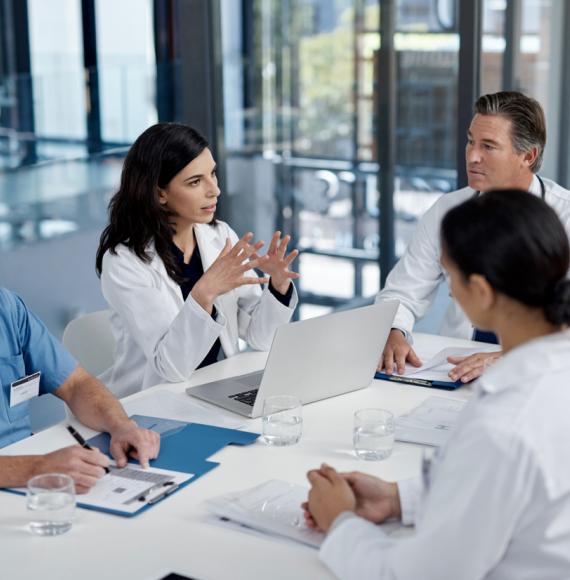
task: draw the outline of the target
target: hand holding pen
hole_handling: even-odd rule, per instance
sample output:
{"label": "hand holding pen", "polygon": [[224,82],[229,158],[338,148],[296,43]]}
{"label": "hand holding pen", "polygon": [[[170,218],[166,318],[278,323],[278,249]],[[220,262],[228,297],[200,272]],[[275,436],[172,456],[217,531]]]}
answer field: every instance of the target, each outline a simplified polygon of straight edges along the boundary
{"label": "hand holding pen", "polygon": [[109,465],[110,461],[108,457],[97,450],[89,449],[89,446],[85,447],[81,445],[72,445],[44,455],[38,456],[29,477],[43,473],[63,473],[70,476],[74,480],[76,493],[80,494],[85,493],[95,485],[100,478],[104,476]]}
{"label": "hand holding pen", "polygon": [[[117,467],[121,468],[127,466],[127,458],[129,455],[139,460],[140,464],[143,469],[148,469],[150,460],[155,459],[158,455],[160,447],[160,437],[158,433],[146,429],[142,429],[133,421],[129,420],[120,425],[122,427],[110,433],[111,438],[110,443],[110,452],[116,463]],[[92,448],[77,431],[70,424],[67,429],[80,445],[85,449],[92,450]],[[105,472],[109,472],[108,467]]]}
{"label": "hand holding pen", "polygon": [[[81,447],[85,449],[93,451],[95,449],[89,445],[78,431],[71,425],[67,425],[67,429]],[[109,473],[110,471],[108,466],[103,466],[105,473]],[[108,463],[108,457],[107,460]]]}

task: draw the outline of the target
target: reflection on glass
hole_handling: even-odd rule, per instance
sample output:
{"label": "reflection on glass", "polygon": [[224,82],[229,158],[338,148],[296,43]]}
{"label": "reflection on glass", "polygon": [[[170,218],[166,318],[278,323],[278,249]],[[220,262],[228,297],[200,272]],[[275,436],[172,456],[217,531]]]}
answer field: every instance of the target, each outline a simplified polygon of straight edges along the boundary
{"label": "reflection on glass", "polygon": [[75,0],[55,0],[48,2],[44,0],[28,0],[30,45],[34,106],[34,119],[36,135],[57,140],[68,139],[82,139],[86,138],[83,56],[80,3]]}
{"label": "reflection on glass", "polygon": [[[98,72],[101,108],[101,128],[103,140],[118,143],[131,143],[143,131],[157,120],[155,97],[155,59],[153,35],[152,2],[148,0],[96,0],[98,67]],[[128,34],[125,34],[125,23],[128,23]]]}
{"label": "reflection on glass", "polygon": [[[226,15],[223,22],[224,54],[245,54],[241,63],[232,58],[224,70],[238,79],[237,66],[242,66],[243,110],[236,112],[238,83],[225,86],[225,110],[232,120],[226,126],[229,155],[227,182],[232,193],[233,223],[243,223],[242,230],[259,230],[274,221],[275,226],[293,234],[295,244],[305,251],[299,261],[301,302],[308,300],[317,307],[335,307],[355,297],[371,296],[378,290],[378,226],[377,155],[375,110],[382,87],[375,85],[375,66],[381,44],[379,0],[254,0],[248,30],[253,31],[249,52],[229,29],[234,19]],[[412,235],[418,220],[440,194],[455,189],[455,131],[458,53],[455,6],[454,1],[400,0],[397,4],[396,46],[399,84],[397,88],[396,247],[400,255]],[[267,203],[267,191],[274,192],[276,204]],[[243,132],[236,125],[236,119],[243,119]],[[253,207],[244,220],[243,207]],[[229,0],[224,3],[224,10],[233,10]]]}

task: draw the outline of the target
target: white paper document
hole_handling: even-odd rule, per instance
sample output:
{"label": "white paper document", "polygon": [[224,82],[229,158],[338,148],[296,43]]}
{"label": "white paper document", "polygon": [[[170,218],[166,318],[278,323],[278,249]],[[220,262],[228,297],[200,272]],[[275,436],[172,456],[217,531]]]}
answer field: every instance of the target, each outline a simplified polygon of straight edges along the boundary
{"label": "white paper document", "polygon": [[244,420],[232,413],[210,408],[183,393],[176,393],[166,390],[159,390],[130,401],[125,401],[123,405],[128,415],[142,415],[182,421],[189,423],[199,423],[228,428],[239,429],[245,425]]}
{"label": "white paper document", "polygon": [[176,472],[155,468],[143,469],[139,466],[131,464],[124,468],[110,467],[110,472],[102,477],[88,493],[76,497],[78,504],[105,510],[117,511],[126,514],[134,514],[146,505],[156,503],[177,489],[183,483],[192,478],[194,474]]}
{"label": "white paper document", "polygon": [[396,418],[395,438],[400,441],[424,444],[434,446],[441,446],[447,441],[457,424],[461,413],[467,402],[441,397],[430,397],[408,413]]}
{"label": "white paper document", "polygon": [[447,357],[466,357],[476,353],[497,351],[497,345],[489,345],[489,347],[477,348],[468,348],[452,347],[443,349],[418,368],[406,363],[405,371],[403,376],[434,381],[450,382],[449,372],[456,366],[447,361]]}
{"label": "white paper document", "polygon": [[226,494],[206,501],[206,505],[209,511],[219,518],[227,519],[272,535],[284,536],[312,547],[319,547],[324,539],[323,534],[309,528],[305,525],[301,505],[307,498],[309,488],[277,480],[270,480],[262,484],[247,490]]}
{"label": "white paper document", "polygon": [[[219,518],[262,532],[266,535],[287,538],[314,548],[319,548],[326,537],[323,533],[306,527],[301,504],[307,500],[309,488],[307,487],[278,480],[270,480],[257,486],[243,491],[226,494],[206,501],[206,506],[211,513]],[[387,534],[392,534],[402,527],[400,523],[382,524],[382,528]]]}

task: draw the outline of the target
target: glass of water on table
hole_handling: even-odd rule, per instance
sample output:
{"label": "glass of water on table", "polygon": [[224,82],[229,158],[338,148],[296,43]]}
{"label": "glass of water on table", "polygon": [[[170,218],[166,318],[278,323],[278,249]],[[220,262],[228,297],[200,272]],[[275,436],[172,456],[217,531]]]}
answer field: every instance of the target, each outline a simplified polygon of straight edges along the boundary
{"label": "glass of water on table", "polygon": [[382,460],[387,458],[391,455],[394,444],[395,429],[394,416],[391,412],[383,409],[363,409],[355,412],[354,417],[353,438],[354,450],[358,458],[366,460]]}
{"label": "glass of water on table", "polygon": [[297,397],[286,395],[270,396],[265,400],[263,405],[262,428],[263,438],[268,445],[275,446],[286,446],[295,444],[301,439],[303,422],[302,415],[302,403]]}
{"label": "glass of water on table", "polygon": [[71,529],[76,503],[74,481],[67,475],[54,473],[35,476],[27,482],[27,508],[29,516],[30,530],[35,534],[45,536],[52,536],[64,533]]}

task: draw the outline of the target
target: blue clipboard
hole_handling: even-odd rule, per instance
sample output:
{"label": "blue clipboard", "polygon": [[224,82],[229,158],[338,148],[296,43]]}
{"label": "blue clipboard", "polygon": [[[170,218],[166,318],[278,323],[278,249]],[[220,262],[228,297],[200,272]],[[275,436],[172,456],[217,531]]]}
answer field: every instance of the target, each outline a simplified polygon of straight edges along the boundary
{"label": "blue clipboard", "polygon": [[[204,474],[220,464],[208,461],[209,457],[228,445],[247,445],[252,443],[258,438],[260,434],[196,423],[189,423],[133,414],[130,418],[136,422],[139,427],[148,429],[158,432],[161,436],[161,446],[158,458],[150,461],[150,466],[185,473],[197,473]],[[110,436],[106,433],[102,433],[88,440],[90,446],[99,448],[102,452],[109,455]],[[130,463],[136,463],[135,459],[130,459]]]}
{"label": "blue clipboard", "polygon": [[[99,507],[82,503],[81,496],[77,496],[77,506],[88,509],[125,517],[132,517],[138,515],[193,482],[218,466],[218,462],[208,461],[209,457],[228,445],[237,445],[244,446],[252,443],[258,438],[260,434],[196,423],[189,423],[133,414],[131,418],[142,428],[151,429],[161,434],[161,445],[159,457],[149,462],[152,467],[194,475],[191,478],[176,487],[172,493],[165,493],[159,501],[154,500],[150,503],[143,503],[137,511],[133,513]],[[89,445],[99,448],[103,453],[109,455],[110,436],[106,433],[101,433],[88,440]],[[4,488],[2,490],[22,495],[26,493],[24,488]],[[129,459],[129,463],[138,463],[133,459]]]}
{"label": "blue clipboard", "polygon": [[374,377],[376,379],[395,382],[417,386],[447,390],[454,390],[466,384],[459,380],[454,382],[450,381],[440,381],[395,375],[391,375],[377,371]]}
{"label": "blue clipboard", "polygon": [[[184,473],[192,473],[193,477],[179,486],[171,495],[195,481],[218,466],[218,462],[208,461],[209,457],[228,445],[247,445],[252,443],[258,438],[260,434],[196,423],[189,423],[133,414],[130,418],[136,422],[139,427],[153,430],[161,434],[161,444],[159,458],[149,461],[152,467]],[[110,436],[106,433],[101,433],[87,441],[90,446],[99,448],[103,453],[109,455]],[[90,505],[82,505],[79,500],[78,506],[125,517],[132,517],[141,513],[159,502],[144,505],[134,513],[126,513],[119,511],[100,508]],[[129,463],[136,463],[135,459],[129,459]]]}

